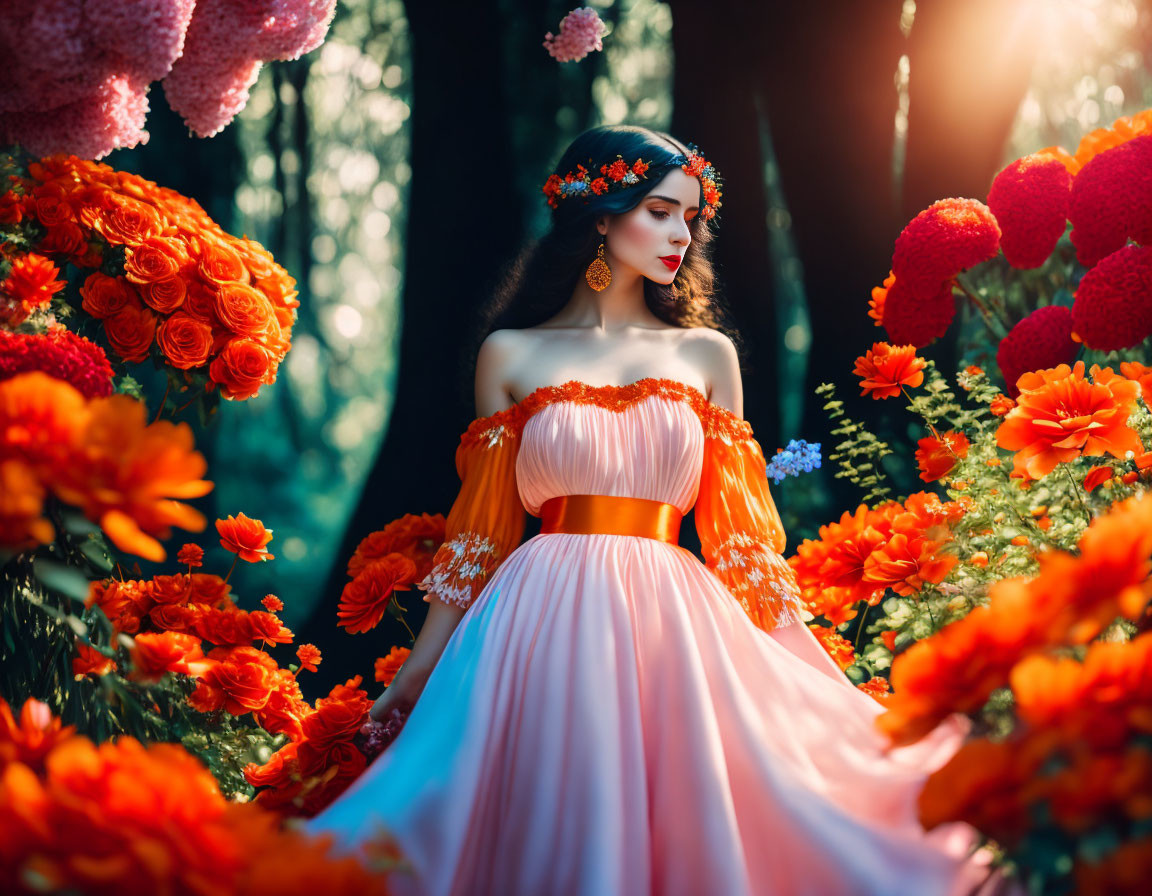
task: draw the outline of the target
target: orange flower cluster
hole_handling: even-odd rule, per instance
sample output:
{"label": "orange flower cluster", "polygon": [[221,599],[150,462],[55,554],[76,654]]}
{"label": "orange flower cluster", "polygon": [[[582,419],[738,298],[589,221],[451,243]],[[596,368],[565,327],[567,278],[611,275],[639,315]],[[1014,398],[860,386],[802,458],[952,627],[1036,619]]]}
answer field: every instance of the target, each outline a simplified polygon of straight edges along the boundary
{"label": "orange flower cluster", "polygon": [[[1094,643],[1081,661],[1035,655],[1022,660],[1011,670],[1010,681],[1020,722],[1010,738],[996,742],[981,738],[966,743],[946,764],[929,777],[919,799],[920,819],[926,828],[957,820],[965,821],[1012,850],[1027,835],[1033,842],[1049,828],[1055,828],[1058,841],[1087,835],[1107,827],[1123,845],[1090,861],[1073,849],[1074,873],[1081,893],[1133,894],[1146,892],[1146,873],[1152,869],[1152,838],[1145,833],[1152,818],[1152,751],[1146,742],[1152,730],[1148,709],[1152,698],[1152,633],[1128,643]],[[1138,878],[1132,875],[1133,866],[1144,871]]]}
{"label": "orange flower cluster", "polygon": [[[90,274],[81,289],[83,309],[101,321],[113,350],[126,362],[141,362],[151,356],[154,343],[165,363],[182,370],[205,369],[208,391],[218,386],[226,399],[244,399],[257,395],[261,385],[274,383],[280,363],[289,349],[298,303],[295,281],[257,241],[227,235],[196,202],[138,176],[70,156],[51,156],[29,166],[29,176],[19,180],[5,198],[6,206],[21,205],[21,218],[44,229],[36,251],[68,260],[80,268],[102,268]],[[124,273],[111,276],[102,267],[115,257],[111,250],[124,253]]]}
{"label": "orange flower cluster", "polygon": [[1099,154],[1137,137],[1152,133],[1152,108],[1131,115],[1118,118],[1109,127],[1096,129],[1082,137],[1074,154],[1070,154],[1059,146],[1046,147],[1040,151],[1060,160],[1072,175],[1077,174],[1086,163]]}
{"label": "orange flower cluster", "polygon": [[1118,616],[1139,619],[1152,595],[1152,494],[1117,503],[1109,514],[1096,518],[1079,539],[1079,556],[1053,550],[1037,555],[1041,570],[1031,581],[1020,576],[1002,580],[990,586],[989,602],[895,657],[891,674],[894,695],[877,725],[897,744],[919,740],[952,712],[977,712],[996,689],[1006,685],[1015,666],[1029,655],[1059,645],[1087,643]]}
{"label": "orange flower cluster", "polygon": [[254,801],[263,807],[284,813],[311,817],[324,808],[345,790],[367,767],[366,756],[353,741],[367,721],[372,701],[367,698],[367,692],[359,687],[363,677],[358,675],[341,685],[334,687],[328,697],[317,699],[315,709],[305,717],[300,736],[280,749],[263,766],[251,763],[245,767],[244,774],[249,783],[261,789]]}
{"label": "orange flower cluster", "polygon": [[344,588],[338,608],[339,624],[352,633],[369,631],[380,622],[396,590],[409,590],[414,583],[421,581],[430,573],[436,551],[444,541],[446,520],[443,514],[425,514],[406,514],[367,536],[361,541],[348,563],[347,572],[351,580]]}
{"label": "orange flower cluster", "polygon": [[947,475],[959,461],[967,456],[970,446],[970,442],[963,432],[947,431],[940,434],[939,438],[932,436],[920,439],[915,456],[920,473],[920,478],[926,482],[936,481]]}
{"label": "orange flower cluster", "polygon": [[221,646],[253,643],[256,639],[268,643],[290,643],[293,635],[273,613],[262,611],[245,611],[238,608],[230,595],[231,587],[217,575],[202,573],[181,573],[172,575],[157,575],[148,580],[107,580],[90,582],[86,606],[99,606],[112,623],[115,631],[130,634],[152,630],[190,633]]}
{"label": "orange flower cluster", "polygon": [[1020,392],[1016,406],[1008,412],[996,433],[997,445],[1016,452],[1012,477],[1038,479],[1051,472],[1057,465],[1084,456],[1096,456],[1108,453],[1123,459],[1129,449],[1138,456],[1145,453],[1139,435],[1126,424],[1140,393],[1140,385],[1096,364],[1091,367],[1092,383],[1083,378],[1084,362],[1078,360],[1072,369],[1067,364],[1022,375],[1017,382]]}
{"label": "orange flower cluster", "polygon": [[382,683],[387,687],[391,684],[400,668],[410,655],[411,649],[394,645],[387,656],[376,658],[374,672],[375,681]]}
{"label": "orange flower cluster", "polygon": [[831,627],[814,624],[809,624],[808,627],[823,648],[842,670],[845,670],[855,662],[856,655],[852,644]]}
{"label": "orange flower cluster", "polygon": [[50,259],[35,253],[29,253],[13,260],[9,274],[0,284],[0,323],[13,327],[21,323],[35,310],[48,304],[53,296],[67,285],[65,281],[58,279],[59,269]]}
{"label": "orange flower cluster", "polygon": [[820,527],[818,540],[806,539],[788,561],[795,571],[807,608],[836,625],[856,617],[858,603],[878,604],[888,588],[908,597],[928,583],[940,583],[958,561],[955,555],[941,553],[941,548],[951,540],[951,526],[965,514],[970,501],[942,502],[934,493],[920,492],[909,496],[905,502],[889,501],[872,510],[861,504],[853,514],[844,513],[839,522]]}
{"label": "orange flower cluster", "polygon": [[[354,857],[333,857],[331,838],[310,836],[284,827],[279,816],[251,803],[232,803],[225,799],[208,768],[178,744],[144,745],[128,735],[98,746],[59,721],[44,703],[26,700],[17,723],[8,704],[0,698],[0,878],[20,892],[78,892],[95,894],[226,893],[242,896],[308,896],[314,893],[387,895],[386,883]],[[400,862],[399,850],[390,845],[392,864]]]}
{"label": "orange flower cluster", "polygon": [[19,550],[54,540],[54,527],[41,516],[44,499],[49,490],[64,502],[81,508],[89,519],[98,523],[117,548],[159,562],[167,556],[158,538],[169,538],[173,525],[192,531],[202,531],[207,523],[202,513],[176,499],[201,498],[214,484],[201,478],[208,469],[203,455],[193,449],[192,429],[186,424],[163,421],[148,424],[143,403],[122,394],[88,399],[70,384],[39,371],[30,371],[0,382],[0,543]]}
{"label": "orange flower cluster", "polygon": [[916,355],[916,348],[911,345],[893,346],[884,342],[876,342],[866,354],[856,358],[854,373],[862,378],[862,395],[870,394],[875,400],[899,395],[903,386],[916,387],[923,384],[926,362]]}

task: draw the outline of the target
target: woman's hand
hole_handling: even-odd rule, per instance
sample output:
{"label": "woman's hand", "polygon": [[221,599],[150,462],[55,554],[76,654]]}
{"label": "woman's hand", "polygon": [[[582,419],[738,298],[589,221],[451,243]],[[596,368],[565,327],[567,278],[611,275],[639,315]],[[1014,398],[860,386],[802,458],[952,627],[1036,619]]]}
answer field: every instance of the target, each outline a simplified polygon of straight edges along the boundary
{"label": "woman's hand", "polygon": [[376,701],[369,712],[369,717],[376,722],[384,722],[393,708],[398,708],[405,713],[409,713],[422,692],[431,670],[422,670],[418,667],[405,663],[390,684]]}

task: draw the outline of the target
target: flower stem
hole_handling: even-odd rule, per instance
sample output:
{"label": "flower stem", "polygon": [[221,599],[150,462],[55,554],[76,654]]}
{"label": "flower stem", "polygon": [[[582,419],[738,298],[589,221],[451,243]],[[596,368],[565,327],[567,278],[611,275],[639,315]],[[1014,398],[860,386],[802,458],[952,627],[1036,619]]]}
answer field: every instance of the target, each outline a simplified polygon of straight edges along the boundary
{"label": "flower stem", "polygon": [[168,396],[171,388],[171,380],[170,377],[167,381],[165,393],[161,400],[157,414],[153,422],[158,422],[161,416]]}
{"label": "flower stem", "polygon": [[232,565],[229,570],[223,581],[226,584],[239,559],[238,555],[235,555],[233,560]]}
{"label": "flower stem", "polygon": [[1076,482],[1069,467],[1066,463],[1062,465],[1068,476],[1073,491],[1086,515],[1088,526],[1092,523],[1093,518],[1092,514],[1083,499],[1080,487]]}
{"label": "flower stem", "polygon": [[[957,275],[952,282],[975,304],[983,317],[990,330],[1000,338],[1006,335],[1011,328],[1010,323],[998,312],[994,317],[977,294]],[[989,303],[999,312],[1004,308],[998,300],[989,298]],[[993,326],[994,321],[999,326]]]}

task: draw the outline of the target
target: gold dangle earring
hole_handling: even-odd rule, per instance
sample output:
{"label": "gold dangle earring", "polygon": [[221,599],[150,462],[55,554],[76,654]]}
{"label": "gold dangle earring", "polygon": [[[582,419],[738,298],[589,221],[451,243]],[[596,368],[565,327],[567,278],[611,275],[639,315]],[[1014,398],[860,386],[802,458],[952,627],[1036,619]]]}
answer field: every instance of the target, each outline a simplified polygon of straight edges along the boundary
{"label": "gold dangle earring", "polygon": [[612,278],[611,271],[604,259],[605,249],[605,243],[603,239],[597,251],[597,256],[587,268],[585,274],[586,279],[590,287],[599,292],[606,288],[610,283]]}

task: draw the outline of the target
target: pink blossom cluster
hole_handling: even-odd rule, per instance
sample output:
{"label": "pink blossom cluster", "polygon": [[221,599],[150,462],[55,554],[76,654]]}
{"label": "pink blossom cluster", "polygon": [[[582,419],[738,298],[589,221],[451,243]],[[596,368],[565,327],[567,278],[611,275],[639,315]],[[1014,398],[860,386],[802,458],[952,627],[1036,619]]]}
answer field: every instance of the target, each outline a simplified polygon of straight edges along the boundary
{"label": "pink blossom cluster", "polygon": [[602,37],[606,31],[606,27],[595,10],[590,7],[581,7],[570,12],[561,20],[559,34],[554,36],[551,32],[546,33],[543,45],[551,56],[561,62],[578,61],[594,50],[602,50]]}
{"label": "pink blossom cluster", "polygon": [[18,143],[38,156],[64,152],[91,159],[101,158],[116,148],[129,148],[148,141],[143,127],[149,107],[147,93],[151,82],[163,80],[168,101],[198,136],[210,136],[226,126],[247,101],[248,91],[264,61],[297,58],[322,43],[335,10],[335,0],[36,0],[0,0],[0,56],[4,61],[4,81],[0,93],[0,143]]}

